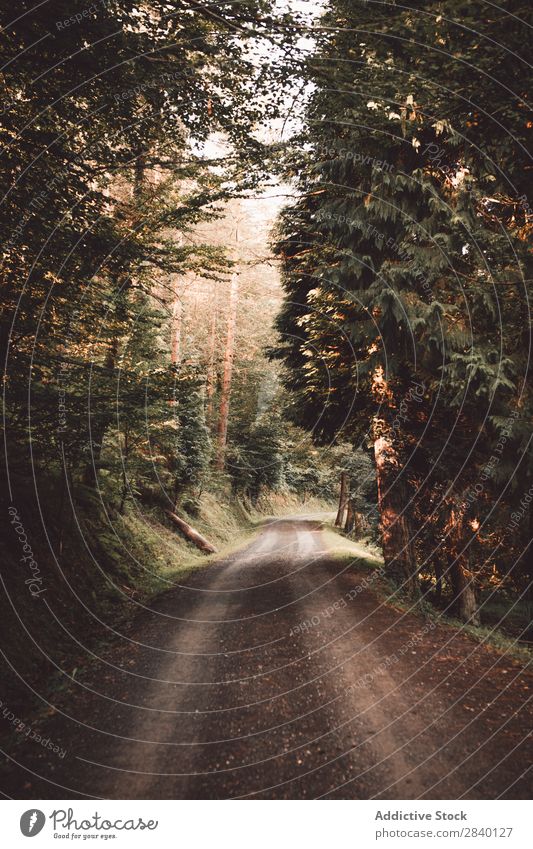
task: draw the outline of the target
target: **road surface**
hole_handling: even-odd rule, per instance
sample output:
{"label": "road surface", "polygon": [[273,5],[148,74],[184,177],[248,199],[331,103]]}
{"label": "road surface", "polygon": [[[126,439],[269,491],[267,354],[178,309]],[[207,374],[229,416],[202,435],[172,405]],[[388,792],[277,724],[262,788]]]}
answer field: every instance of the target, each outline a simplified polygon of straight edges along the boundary
{"label": "road surface", "polygon": [[291,520],[270,522],[247,548],[193,574],[184,585],[166,592],[133,620],[122,639],[110,645],[73,688],[60,696],[57,713],[45,719],[41,731],[67,751],[63,758],[35,744],[16,747],[6,793],[17,798],[428,798],[521,798],[529,795],[531,752],[525,732],[531,728],[532,676],[519,665],[450,628],[380,603],[372,589],[372,571],[330,556],[316,521]]}

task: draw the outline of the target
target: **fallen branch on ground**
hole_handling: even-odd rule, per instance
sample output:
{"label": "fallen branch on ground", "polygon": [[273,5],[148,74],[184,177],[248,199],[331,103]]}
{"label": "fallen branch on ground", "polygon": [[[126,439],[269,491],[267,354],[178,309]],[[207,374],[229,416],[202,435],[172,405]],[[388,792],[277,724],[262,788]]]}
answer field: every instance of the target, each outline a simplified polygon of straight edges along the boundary
{"label": "fallen branch on ground", "polygon": [[165,510],[167,515],[177,526],[187,539],[194,543],[199,549],[206,553],[216,553],[216,548],[211,543],[190,525],[170,510]]}

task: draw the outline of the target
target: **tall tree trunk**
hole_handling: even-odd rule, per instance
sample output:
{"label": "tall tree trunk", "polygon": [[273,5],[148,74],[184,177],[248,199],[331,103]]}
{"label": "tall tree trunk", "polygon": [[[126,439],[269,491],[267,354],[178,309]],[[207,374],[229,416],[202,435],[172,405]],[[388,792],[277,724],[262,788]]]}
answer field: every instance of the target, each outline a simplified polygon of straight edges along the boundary
{"label": "tall tree trunk", "polygon": [[348,498],[347,502],[347,506],[346,521],[344,529],[345,533],[349,534],[353,531],[355,523],[355,507],[353,502],[351,498]]}
{"label": "tall tree trunk", "polygon": [[215,384],[215,364],[216,342],[216,320],[217,318],[215,305],[213,308],[211,322],[206,381],[206,392],[207,400],[206,417],[209,424],[212,421],[213,415]]}
{"label": "tall tree trunk", "polygon": [[134,173],[133,194],[135,198],[139,199],[141,198],[146,187],[146,161],[147,157],[145,152],[139,149],[135,158]]}
{"label": "tall tree trunk", "polygon": [[464,513],[459,507],[453,507],[450,513],[449,527],[450,531],[450,574],[457,615],[460,620],[475,625],[480,625],[480,619],[475,589],[474,576],[470,568],[470,554],[468,541],[465,532],[465,518]]}
{"label": "tall tree trunk", "polygon": [[228,320],[226,342],[224,351],[223,372],[219,413],[217,451],[216,467],[221,471],[225,468],[225,457],[232,378],[238,298],[238,275],[234,273],[231,279]]}
{"label": "tall tree trunk", "polygon": [[182,318],[183,316],[183,305],[178,292],[178,282],[176,281],[174,288],[172,308],[171,329],[171,363],[175,365],[179,364],[181,357]]}
{"label": "tall tree trunk", "polygon": [[435,598],[438,604],[440,602],[442,597],[443,583],[443,574],[442,563],[439,557],[436,555],[435,564],[435,574],[436,578],[435,593]]}
{"label": "tall tree trunk", "polygon": [[387,574],[411,596],[416,597],[419,593],[418,571],[415,557],[410,520],[407,509],[409,502],[409,493],[403,476],[399,476],[402,470],[397,450],[388,434],[386,423],[381,419],[374,422],[374,449],[383,555]]}
{"label": "tall tree trunk", "polygon": [[123,515],[126,500],[129,488],[129,483],[127,473],[127,465],[129,454],[129,436],[128,429],[127,426],[124,435],[124,444],[122,452],[122,486],[121,499],[119,507],[119,513]]}
{"label": "tall tree trunk", "polygon": [[[107,408],[88,411],[90,442],[90,461],[86,464],[83,474],[83,482],[89,487],[98,487],[98,470],[104,438],[113,418],[113,413]],[[115,335],[112,339],[107,351],[103,367],[109,372],[109,381],[113,379],[119,356],[119,338]],[[128,285],[128,274],[116,274],[113,281],[119,299]]]}
{"label": "tall tree trunk", "polygon": [[[84,482],[88,485],[97,486],[97,470],[104,438],[112,417],[104,414],[99,420],[91,425],[91,461],[86,467],[84,473]],[[133,194],[135,200],[141,201],[146,188],[147,181],[146,164],[146,152],[139,149],[134,164],[134,171]],[[127,298],[127,291],[131,285],[131,280],[127,268],[114,276],[114,281],[117,302],[121,297]],[[119,356],[119,340],[115,336],[106,356],[105,367],[112,372],[116,369]]]}
{"label": "tall tree trunk", "polygon": [[335,526],[342,528],[348,495],[348,477],[347,473],[343,471],[340,477],[340,490],[338,511],[335,522]]}

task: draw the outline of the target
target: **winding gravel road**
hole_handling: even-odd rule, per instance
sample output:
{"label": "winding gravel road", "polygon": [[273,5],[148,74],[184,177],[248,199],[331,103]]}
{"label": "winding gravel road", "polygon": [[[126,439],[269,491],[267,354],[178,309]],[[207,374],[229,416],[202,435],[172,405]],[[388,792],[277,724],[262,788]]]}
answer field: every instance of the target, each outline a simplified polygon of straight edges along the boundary
{"label": "winding gravel road", "polygon": [[11,764],[8,794],[20,798],[435,798],[520,798],[529,796],[531,753],[526,731],[531,728],[533,676],[519,665],[446,626],[436,625],[379,602],[372,591],[372,572],[332,557],[316,522],[299,520],[271,521],[246,549],[194,573],[184,585],[160,595],[152,609],[137,616],[121,639],[61,699],[59,711],[44,720],[42,732],[68,751],[63,759],[37,745],[16,755],[21,767]]}

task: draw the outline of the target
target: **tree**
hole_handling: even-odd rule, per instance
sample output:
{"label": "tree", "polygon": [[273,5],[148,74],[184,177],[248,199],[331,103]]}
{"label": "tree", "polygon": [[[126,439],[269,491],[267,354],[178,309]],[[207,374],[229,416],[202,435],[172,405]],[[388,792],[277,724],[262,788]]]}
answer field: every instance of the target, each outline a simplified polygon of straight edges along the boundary
{"label": "tree", "polygon": [[[512,282],[528,264],[523,238],[529,213],[520,207],[519,193],[528,180],[524,144],[526,133],[521,58],[515,63],[511,50],[531,13],[524,3],[515,3],[514,16],[483,18],[480,3],[449,4],[444,16],[438,3],[380,7],[339,1],[323,14],[324,33],[308,68],[313,85],[298,151],[289,157],[289,168],[298,174],[299,198],[281,217],[277,246],[282,262],[287,297],[277,323],[283,339],[275,352],[287,366],[285,385],[293,395],[292,418],[307,421],[318,442],[341,437],[354,441],[372,440],[376,464],[384,557],[389,575],[416,595],[418,540],[432,516],[424,512],[424,503],[440,507],[429,495],[438,485],[444,511],[450,513],[490,460],[495,420],[516,403],[517,378],[516,334],[501,336],[499,304],[507,319],[529,296]],[[462,534],[457,550],[470,546],[469,509],[460,517],[453,514],[453,527]],[[478,55],[484,58],[475,64],[477,102],[475,106],[460,93]],[[508,122],[504,125],[495,117],[494,104],[500,100]],[[501,73],[494,91],[494,55],[501,59]],[[490,426],[483,431],[478,424],[488,417]],[[359,30],[365,31],[364,41],[353,40]],[[414,514],[423,518],[415,532]],[[466,458],[476,458],[465,472]],[[449,407],[458,412],[450,423]]]}
{"label": "tree", "polygon": [[[260,92],[269,92],[270,71],[246,60],[249,39],[262,38],[274,21],[270,2],[244,3],[225,9],[192,8],[178,0],[164,5],[148,2],[137,6],[118,0],[88,8],[86,3],[55,0],[37,7],[23,1],[14,20],[11,7],[3,9],[6,104],[0,126],[2,180],[7,189],[0,217],[2,256],[0,340],[5,372],[6,410],[11,461],[42,464],[47,470],[67,464],[73,472],[95,486],[100,455],[113,418],[113,399],[121,355],[128,345],[142,295],[157,303],[166,302],[161,290],[190,271],[212,275],[228,267],[221,252],[180,239],[202,221],[218,216],[217,203],[240,191],[238,174],[245,161],[250,167],[245,186],[254,185],[263,147],[251,133],[264,108],[275,109],[276,95],[269,94],[263,105]],[[214,132],[221,132],[233,147],[231,155],[214,163],[194,150]],[[58,384],[66,396],[58,429],[57,400]],[[30,415],[34,434],[31,459],[27,453],[27,428]],[[155,344],[160,319],[146,332]],[[32,386],[29,400],[20,375],[26,375]],[[271,62],[272,73],[279,80],[281,71]],[[280,41],[291,39],[289,26]]]}
{"label": "tree", "polygon": [[340,478],[340,483],[339,504],[335,524],[337,527],[341,527],[344,522],[344,516],[350,496],[349,485],[349,480],[346,471],[341,471]]}
{"label": "tree", "polygon": [[229,299],[229,309],[227,323],[226,339],[224,349],[222,382],[219,413],[219,418],[217,430],[218,437],[217,444],[217,467],[220,471],[224,470],[230,400],[231,394],[233,367],[238,300],[238,276],[234,273],[231,277]]}

